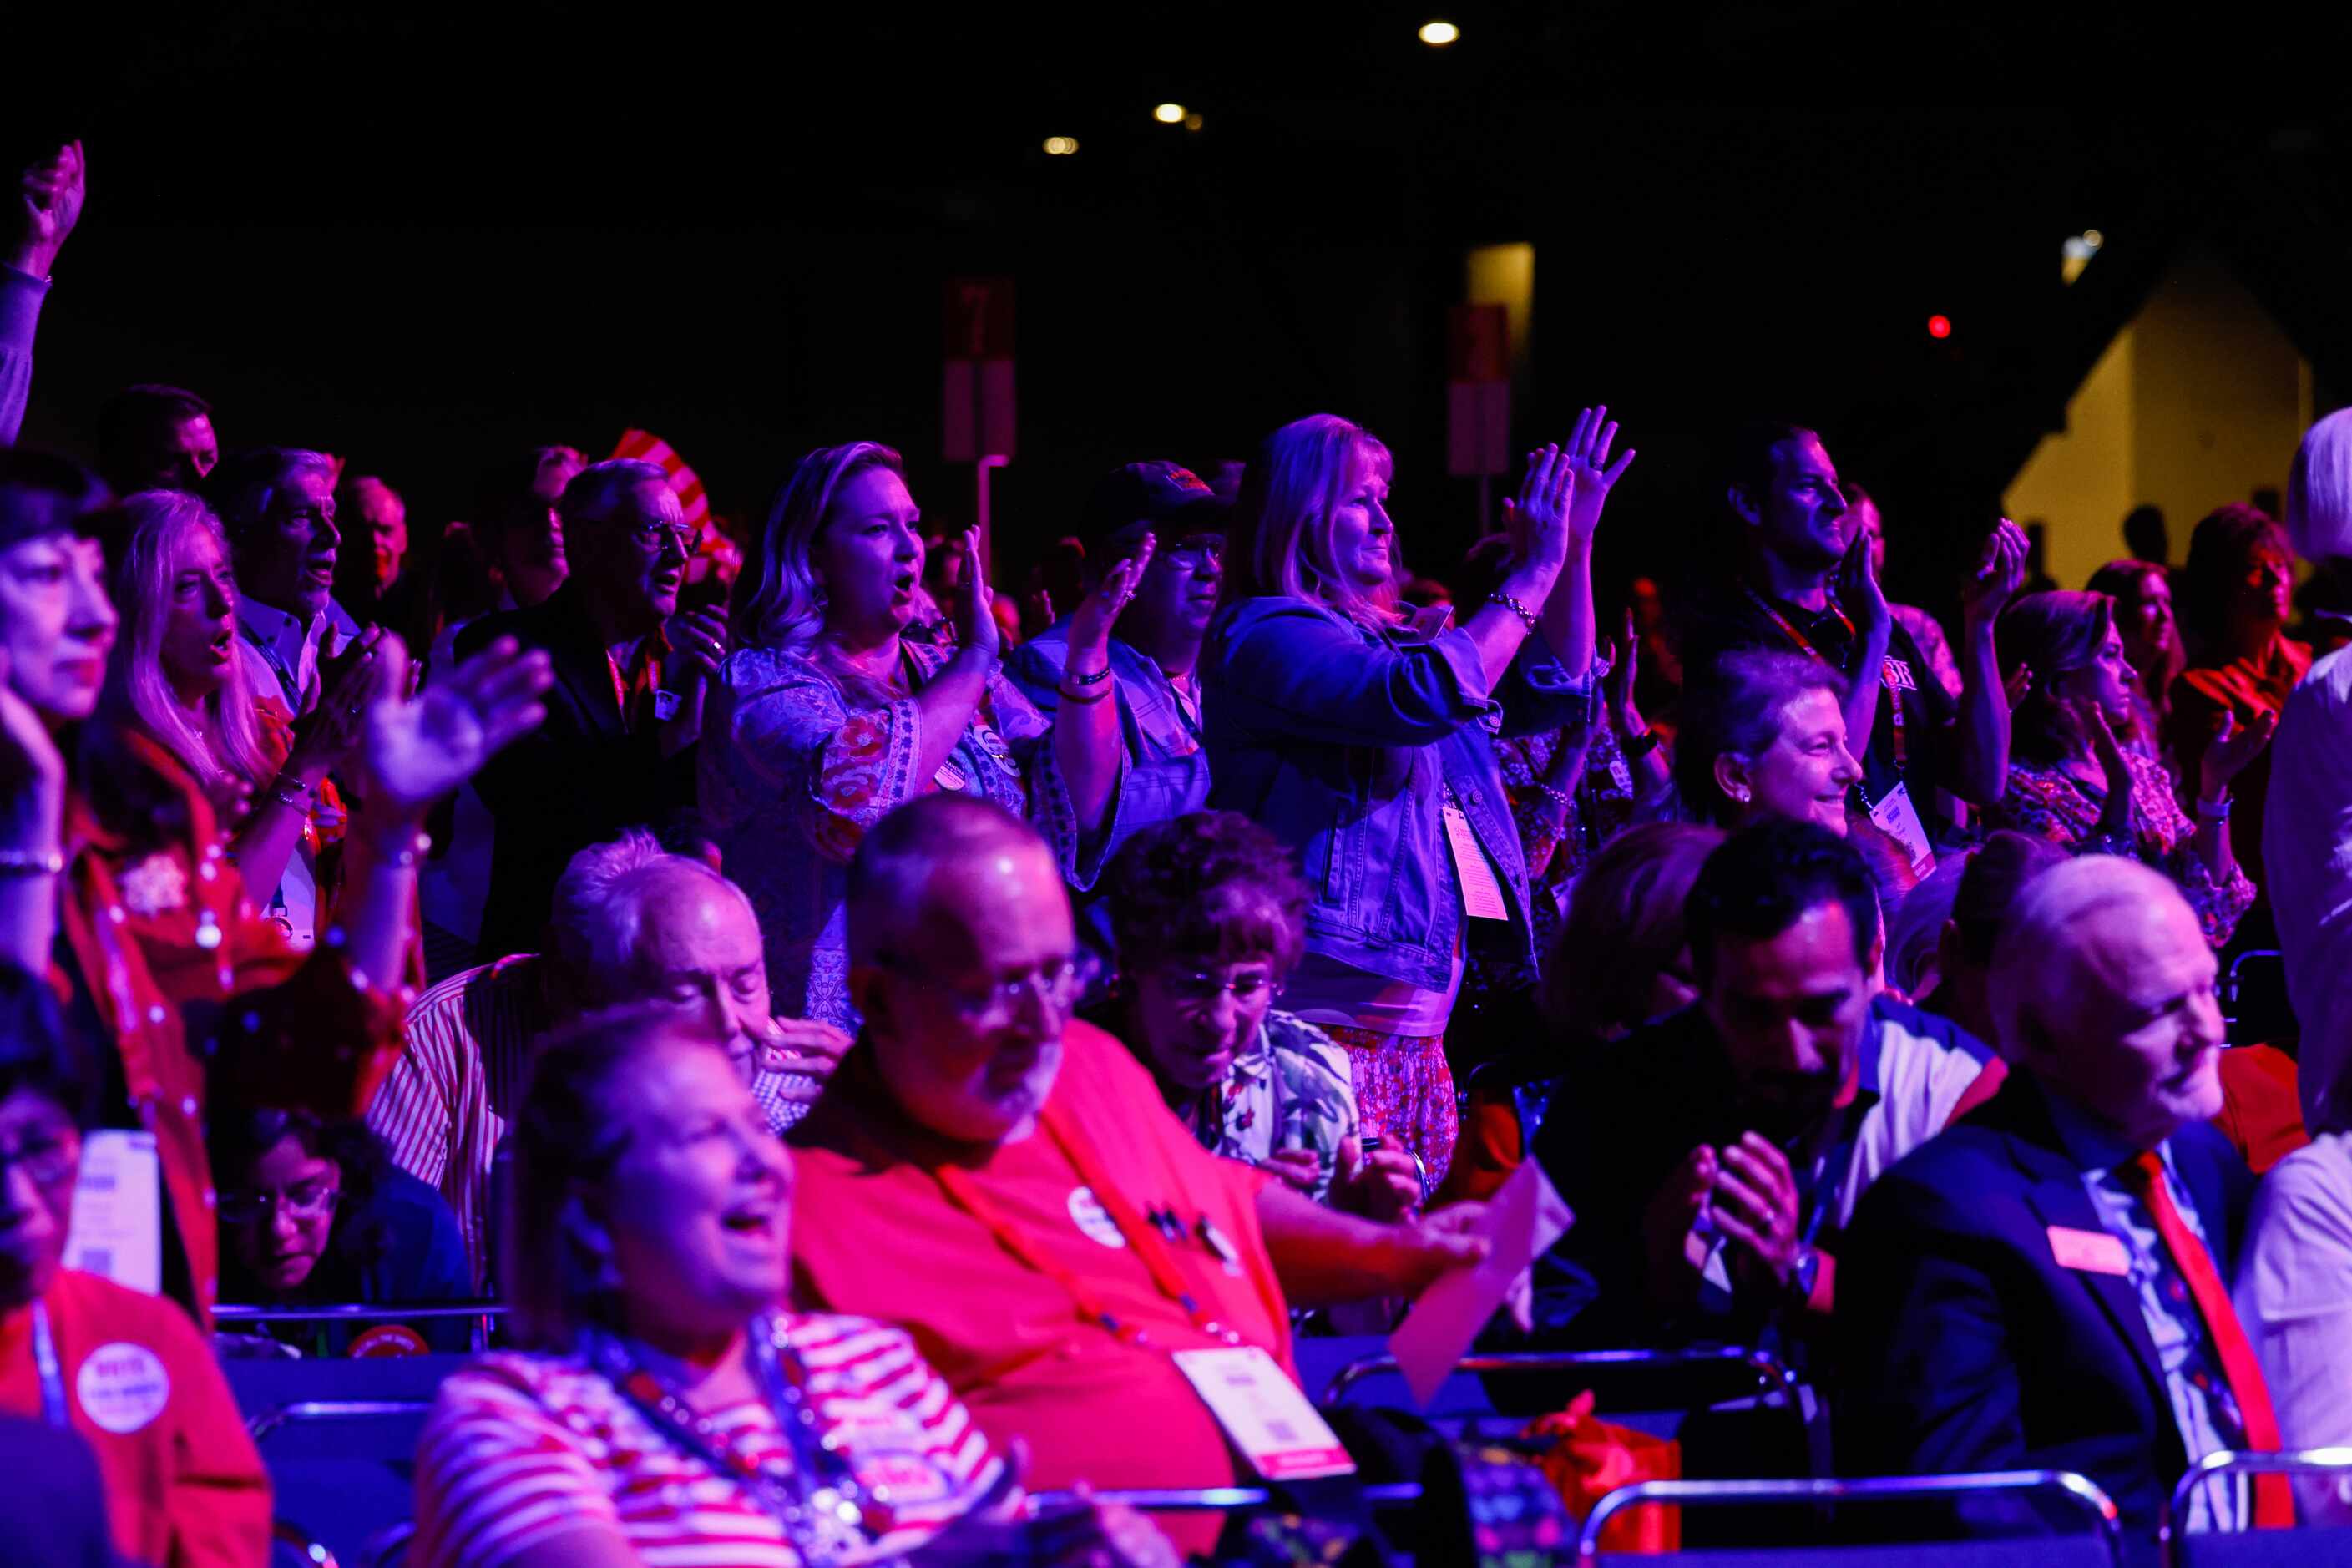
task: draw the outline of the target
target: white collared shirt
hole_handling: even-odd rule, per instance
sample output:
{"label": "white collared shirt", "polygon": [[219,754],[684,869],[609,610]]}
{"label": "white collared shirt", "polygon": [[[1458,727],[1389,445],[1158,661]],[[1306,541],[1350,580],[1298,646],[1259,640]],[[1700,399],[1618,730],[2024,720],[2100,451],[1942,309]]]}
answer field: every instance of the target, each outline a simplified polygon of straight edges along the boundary
{"label": "white collared shirt", "polygon": [[262,700],[275,696],[296,717],[316,705],[320,659],[338,654],[359,632],[355,621],[331,598],[325,609],[308,622],[247,596],[240,596],[236,611],[241,653],[253,693]]}

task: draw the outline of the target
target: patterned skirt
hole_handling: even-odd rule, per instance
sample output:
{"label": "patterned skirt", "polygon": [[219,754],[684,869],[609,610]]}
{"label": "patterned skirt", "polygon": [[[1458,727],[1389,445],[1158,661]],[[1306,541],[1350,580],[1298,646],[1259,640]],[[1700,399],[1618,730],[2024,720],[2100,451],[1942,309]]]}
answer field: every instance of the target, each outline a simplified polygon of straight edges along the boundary
{"label": "patterned skirt", "polygon": [[1362,1027],[1322,1026],[1325,1033],[1347,1053],[1361,1131],[1376,1134],[1419,1155],[1426,1170],[1429,1191],[1444,1181],[1456,1144],[1460,1117],[1454,1079],[1444,1049],[1444,1037],[1407,1037],[1384,1035]]}

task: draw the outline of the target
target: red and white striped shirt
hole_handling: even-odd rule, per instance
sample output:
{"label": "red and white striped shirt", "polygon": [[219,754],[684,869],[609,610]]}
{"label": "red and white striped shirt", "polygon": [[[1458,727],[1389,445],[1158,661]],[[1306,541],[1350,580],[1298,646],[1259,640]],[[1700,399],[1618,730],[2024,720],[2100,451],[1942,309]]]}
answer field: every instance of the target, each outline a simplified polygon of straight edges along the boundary
{"label": "red and white striped shirt", "polygon": [[[579,1358],[493,1353],[446,1381],[420,1439],[416,1470],[416,1533],[409,1560],[422,1568],[492,1568],[570,1531],[618,1534],[649,1568],[803,1568],[780,1523],[742,1486],[667,1441],[605,1378]],[[858,1561],[887,1560],[916,1549],[997,1486],[1005,1463],[902,1331],[857,1317],[806,1314],[787,1319],[790,1341],[806,1365],[816,1433],[847,1461],[860,1484],[888,1504],[891,1526]],[[793,1455],[772,1411],[758,1398],[707,1414],[735,1454],[765,1468],[789,1472]]]}
{"label": "red and white striped shirt", "polygon": [[370,1106],[366,1121],[386,1145],[394,1163],[439,1191],[457,1216],[478,1287],[487,1285],[496,1260],[490,1256],[490,1174],[496,1149],[526,1088],[530,1047],[553,1023],[543,1004],[540,957],[524,953],[453,975],[421,994],[404,1020],[403,1050]]}

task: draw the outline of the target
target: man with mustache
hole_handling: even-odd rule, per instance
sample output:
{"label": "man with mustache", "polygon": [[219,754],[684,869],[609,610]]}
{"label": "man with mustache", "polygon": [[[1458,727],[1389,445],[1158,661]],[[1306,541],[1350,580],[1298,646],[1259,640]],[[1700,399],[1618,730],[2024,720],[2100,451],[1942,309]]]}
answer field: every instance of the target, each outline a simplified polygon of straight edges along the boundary
{"label": "man with mustache", "polygon": [[1578,1220],[1552,1255],[1575,1279],[1567,1300],[1589,1296],[1573,1326],[1579,1340],[1612,1345],[1806,1335],[1822,1326],[1835,1294],[1837,1237],[1864,1190],[1884,1170],[1990,1093],[2004,1073],[1987,1047],[1957,1027],[1877,993],[1883,936],[1873,879],[1858,850],[1812,822],[1773,818],[1742,830],[1708,856],[1686,903],[1687,940],[1700,1001],[1590,1058],[1560,1084],[1534,1150]]}
{"label": "man with mustache", "polygon": [[525,609],[485,616],[457,637],[455,652],[460,659],[503,636],[550,653],[557,681],[545,699],[549,717],[526,746],[508,751],[477,777],[477,787],[496,825],[491,876],[477,951],[480,963],[540,948],[555,884],[574,854],[634,826],[653,825],[694,802],[694,755],[706,684],[724,653],[725,621],[716,609],[677,612],[693,536],[662,468],[646,461],[616,458],[590,466],[569,480],[557,505],[570,574],[548,598]]}

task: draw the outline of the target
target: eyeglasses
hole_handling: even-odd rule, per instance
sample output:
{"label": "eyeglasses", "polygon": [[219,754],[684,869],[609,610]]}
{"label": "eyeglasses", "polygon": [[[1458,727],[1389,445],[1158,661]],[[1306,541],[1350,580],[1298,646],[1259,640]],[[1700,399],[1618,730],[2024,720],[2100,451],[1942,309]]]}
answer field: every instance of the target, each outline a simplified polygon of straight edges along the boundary
{"label": "eyeglasses", "polygon": [[1226,548],[1225,537],[1216,534],[1197,534],[1188,536],[1165,547],[1164,555],[1171,564],[1198,572],[1213,559],[1221,562]]}
{"label": "eyeglasses", "polygon": [[71,1132],[34,1131],[12,1145],[0,1145],[0,1181],[9,1167],[22,1167],[37,1187],[47,1189],[58,1186],[72,1176],[78,1164],[79,1137]]}
{"label": "eyeglasses", "polygon": [[984,989],[966,989],[943,981],[896,957],[884,959],[884,963],[911,981],[945,994],[965,1021],[977,1023],[1005,1019],[1015,1016],[1024,997],[1034,993],[1046,1007],[1065,1016],[1097,970],[1090,955],[1082,954],[1053,961],[1027,975],[996,982]]}
{"label": "eyeglasses", "polygon": [[216,1200],[216,1212],[222,1222],[241,1226],[254,1226],[271,1221],[279,1211],[298,1220],[318,1220],[332,1214],[341,1196],[341,1189],[321,1185],[289,1193],[259,1192],[222,1193]]}
{"label": "eyeglasses", "polygon": [[696,531],[690,525],[653,523],[628,531],[642,548],[658,553],[666,542],[674,544],[681,554],[690,556],[694,552],[697,541]]}
{"label": "eyeglasses", "polygon": [[1280,994],[1280,984],[1263,973],[1249,970],[1225,978],[1203,972],[1163,972],[1160,985],[1173,1002],[1189,1010],[1213,1006],[1223,993],[1232,992],[1237,1003],[1244,1006],[1255,1005],[1260,998]]}

